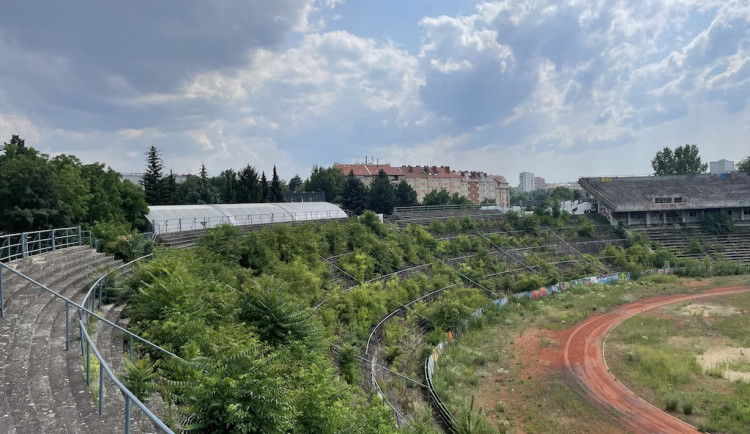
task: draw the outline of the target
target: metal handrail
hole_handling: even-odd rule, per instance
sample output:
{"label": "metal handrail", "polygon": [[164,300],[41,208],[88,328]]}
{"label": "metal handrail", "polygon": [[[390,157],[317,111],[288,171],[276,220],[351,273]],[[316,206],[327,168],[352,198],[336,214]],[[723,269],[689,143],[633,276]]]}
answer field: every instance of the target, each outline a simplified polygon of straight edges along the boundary
{"label": "metal handrail", "polygon": [[[55,297],[65,301],[66,333],[66,350],[70,349],[70,332],[69,309],[71,304],[78,309],[81,345],[81,354],[86,356],[86,382],[89,383],[90,375],[90,363],[89,348],[93,348],[96,356],[100,362],[100,366],[105,365],[110,376],[126,398],[125,413],[130,416],[130,400],[135,397],[133,401],[151,419],[153,423],[168,433],[174,434],[159,418],[155,416],[121,383],[113,378],[111,371],[92,343],[87,344],[84,353],[84,342],[88,336],[83,325],[84,312],[88,321],[92,316],[130,336],[130,350],[132,355],[132,340],[136,339],[175,358],[182,359],[178,356],[139,336],[121,327],[105,318],[83,305],[77,303],[69,298],[62,295],[44,285],[0,262],[0,297],[2,297],[2,270],[7,270],[43,289]],[[99,413],[103,410],[103,401],[102,390],[100,386],[100,400]],[[124,431],[129,434],[129,416]],[[0,313],[3,306],[0,301]],[[102,378],[100,374],[100,383]]]}
{"label": "metal handrail", "polygon": [[[87,325],[90,320],[89,314],[93,312],[93,316],[129,336],[129,352],[131,357],[133,352],[133,340],[135,339],[169,356],[182,360],[182,358],[171,352],[145,339],[110,321],[102,317],[94,312],[94,305],[98,301],[98,307],[101,307],[102,294],[103,286],[106,285],[109,274],[131,265],[136,262],[153,256],[153,254],[148,254],[120,266],[99,277],[90,288],[80,305],[83,306],[91,305],[89,308],[84,310],[87,313],[86,320]],[[95,296],[96,289],[99,289],[99,297]],[[88,298],[93,294],[91,299]]]}
{"label": "metal handrail", "polygon": [[100,364],[99,381],[99,413],[102,414],[103,408],[103,373],[106,372],[108,376],[121,392],[125,400],[125,433],[130,433],[130,401],[134,402],[158,428],[167,433],[172,434],[174,432],[155,415],[124,385],[119,381],[99,352],[88,333],[84,325],[83,321],[79,319],[79,325],[83,341],[85,338],[87,355],[87,370],[90,366],[88,353],[89,349],[93,351]]}
{"label": "metal handrail", "polygon": [[0,262],[7,262],[12,260],[25,258],[29,256],[68,247],[83,245],[83,240],[87,239],[89,245],[92,245],[92,236],[90,231],[83,231],[80,226],[77,227],[57,228],[53,229],[18,233],[12,234],[0,235]]}

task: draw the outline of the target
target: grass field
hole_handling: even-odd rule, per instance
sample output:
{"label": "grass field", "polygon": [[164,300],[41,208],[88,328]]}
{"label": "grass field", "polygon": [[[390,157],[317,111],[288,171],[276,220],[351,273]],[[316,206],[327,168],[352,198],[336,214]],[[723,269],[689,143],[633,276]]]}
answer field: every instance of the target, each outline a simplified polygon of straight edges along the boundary
{"label": "grass field", "polygon": [[679,303],[637,315],[624,322],[612,331],[605,346],[605,355],[612,373],[634,392],[656,406],[707,432],[747,433],[750,429],[750,293],[712,297],[697,301]]}
{"label": "grass field", "polygon": [[[748,276],[721,277],[710,279],[696,280],[656,275],[633,282],[625,281],[602,285],[592,285],[573,288],[545,299],[510,304],[495,315],[491,315],[479,326],[465,333],[445,350],[439,361],[435,379],[436,390],[453,414],[459,417],[468,411],[472,395],[475,399],[474,408],[496,430],[503,432],[557,432],[561,433],[592,432],[608,433],[622,431],[612,417],[589,404],[576,387],[560,376],[556,367],[545,365],[545,352],[559,351],[558,335],[561,331],[593,314],[602,313],[615,306],[650,296],[698,292],[713,287],[749,284]],[[698,372],[698,368],[687,360],[672,372],[675,377],[666,381],[684,382],[687,375]],[[654,339],[665,341],[672,328],[654,317],[657,325]],[[692,403],[696,414],[702,414],[702,402],[697,399]],[[736,328],[728,323],[723,326],[729,334]],[[726,412],[731,413],[737,410],[730,405]],[[624,359],[628,351],[620,351]],[[738,370],[744,369],[744,365],[738,364]],[[678,405],[682,411],[683,400]]]}

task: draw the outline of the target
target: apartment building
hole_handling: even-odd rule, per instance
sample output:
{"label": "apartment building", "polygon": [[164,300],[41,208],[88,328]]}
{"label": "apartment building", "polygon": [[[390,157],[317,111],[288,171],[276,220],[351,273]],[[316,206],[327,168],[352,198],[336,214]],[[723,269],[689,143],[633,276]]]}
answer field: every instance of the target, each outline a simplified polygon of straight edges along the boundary
{"label": "apartment building", "polygon": [[356,178],[367,184],[382,170],[389,176],[395,187],[403,179],[417,192],[417,200],[421,202],[427,194],[434,190],[444,189],[451,194],[455,193],[468,197],[476,204],[487,198],[493,199],[498,206],[509,207],[509,187],[504,177],[489,175],[483,172],[474,172],[464,171],[460,172],[452,171],[449,166],[403,166],[395,167],[388,164],[337,164],[333,166],[340,168],[347,176],[351,170]]}

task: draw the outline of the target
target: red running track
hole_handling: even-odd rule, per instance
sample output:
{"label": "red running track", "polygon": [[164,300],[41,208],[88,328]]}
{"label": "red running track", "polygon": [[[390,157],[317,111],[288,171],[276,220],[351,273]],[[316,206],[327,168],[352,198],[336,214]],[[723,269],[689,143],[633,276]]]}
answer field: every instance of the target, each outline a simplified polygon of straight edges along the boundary
{"label": "red running track", "polygon": [[623,428],[640,433],[697,433],[697,429],[648,403],[634,394],[614,378],[610,373],[603,356],[603,343],[609,331],[624,320],[644,311],[687,300],[750,291],[749,287],[727,287],[714,289],[695,294],[653,297],[618,307],[607,313],[591,317],[582,323],[564,333],[561,340],[563,351],[563,375],[571,379],[582,388],[592,402],[614,415]]}

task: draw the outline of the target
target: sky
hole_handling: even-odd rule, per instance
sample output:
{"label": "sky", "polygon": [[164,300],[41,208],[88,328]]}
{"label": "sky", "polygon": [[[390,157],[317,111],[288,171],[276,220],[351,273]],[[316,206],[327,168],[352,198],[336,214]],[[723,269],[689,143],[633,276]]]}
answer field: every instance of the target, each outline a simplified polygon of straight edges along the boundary
{"label": "sky", "polygon": [[102,162],[121,172],[144,172],[148,147],[159,148],[167,171],[196,174],[204,163],[210,175],[250,165],[269,174],[275,164],[281,178],[308,177],[313,166],[373,161],[395,165],[447,165],[456,170],[477,170],[504,176],[515,186],[520,172],[530,171],[550,182],[576,181],[581,176],[650,174],[650,160],[662,147],[698,144],[703,161],[740,160],[750,154],[750,3],[745,0],[546,1],[382,0],[133,0],[126,2],[35,0],[3,0],[0,15],[0,140],[19,134],[31,146],[51,155],[74,154],[85,163]]}

